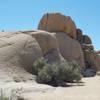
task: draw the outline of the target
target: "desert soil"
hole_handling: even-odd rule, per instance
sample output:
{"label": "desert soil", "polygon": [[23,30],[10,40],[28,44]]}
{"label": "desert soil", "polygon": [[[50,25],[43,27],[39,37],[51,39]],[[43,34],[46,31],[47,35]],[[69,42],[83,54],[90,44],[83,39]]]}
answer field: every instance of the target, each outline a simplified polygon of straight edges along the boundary
{"label": "desert soil", "polygon": [[88,78],[84,78],[82,81],[85,83],[80,83],[79,86],[75,85],[74,85],[70,87],[62,88],[63,87],[58,87],[51,91],[47,93],[46,92],[42,93],[38,93],[34,94],[35,93],[28,95],[30,98],[30,100],[100,100],[100,77],[98,76],[94,76],[96,77]]}
{"label": "desert soil", "polygon": [[6,83],[0,82],[0,88],[2,88],[5,93],[9,92],[10,90],[15,89],[22,88],[22,94],[20,94],[26,98],[26,100],[100,100],[100,76],[94,76],[96,77],[87,78],[83,78],[82,81],[84,83],[74,84],[76,83],[72,84],[71,85],[73,86],[65,87],[54,87],[46,85],[38,84],[33,80],[24,82],[4,82]]}

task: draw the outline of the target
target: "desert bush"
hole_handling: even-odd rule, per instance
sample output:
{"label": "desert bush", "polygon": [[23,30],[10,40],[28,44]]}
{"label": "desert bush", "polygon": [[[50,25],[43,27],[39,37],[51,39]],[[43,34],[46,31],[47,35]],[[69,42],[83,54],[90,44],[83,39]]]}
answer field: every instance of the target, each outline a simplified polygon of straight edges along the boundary
{"label": "desert bush", "polygon": [[38,74],[39,70],[43,69],[43,68],[45,65],[44,59],[43,58],[39,58],[41,59],[36,60],[33,65],[33,72],[36,76]]}
{"label": "desert bush", "polygon": [[0,100],[25,100],[22,96],[21,98],[22,88],[18,88],[20,89],[13,89],[10,94],[9,96],[5,95],[2,89],[0,91]]}
{"label": "desert bush", "polygon": [[43,69],[38,72],[37,78],[37,82],[42,83],[44,83],[49,84],[51,81],[52,76],[50,75],[50,71],[51,71],[49,67],[48,66],[44,66]]}
{"label": "desert bush", "polygon": [[[38,67],[36,68],[37,74],[36,81],[39,83],[49,84],[54,86],[58,86],[61,85],[66,82],[79,82],[77,81],[81,80],[81,76],[80,67],[76,62],[70,62],[64,61],[60,63],[48,64],[44,62],[41,63],[43,63],[41,67],[41,64],[39,68],[39,64],[38,62]],[[36,64],[35,62],[35,66],[37,66]]]}

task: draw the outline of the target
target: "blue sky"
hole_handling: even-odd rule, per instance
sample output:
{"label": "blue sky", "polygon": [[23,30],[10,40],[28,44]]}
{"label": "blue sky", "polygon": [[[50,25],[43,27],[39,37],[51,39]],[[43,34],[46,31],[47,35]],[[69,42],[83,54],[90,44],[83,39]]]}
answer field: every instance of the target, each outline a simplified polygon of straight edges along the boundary
{"label": "blue sky", "polygon": [[25,30],[33,29],[37,29],[37,28],[39,21],[44,13],[51,12],[61,12],[61,13],[72,17],[72,18],[75,22],[77,27],[82,29],[84,34],[86,34],[90,36],[91,37],[96,50],[100,50],[100,14],[100,0],[0,0],[0,31],[3,30],[8,31]]}

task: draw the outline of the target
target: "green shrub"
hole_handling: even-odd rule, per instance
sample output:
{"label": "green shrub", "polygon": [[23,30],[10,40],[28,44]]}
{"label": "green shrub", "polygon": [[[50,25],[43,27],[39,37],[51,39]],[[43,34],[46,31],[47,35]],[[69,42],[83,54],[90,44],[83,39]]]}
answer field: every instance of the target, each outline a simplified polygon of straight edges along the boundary
{"label": "green shrub", "polygon": [[68,70],[67,73],[68,77],[69,77],[67,81],[72,82],[79,82],[79,79],[80,81],[82,77],[81,74],[81,68],[74,60],[73,62],[69,62]]}
{"label": "green shrub", "polygon": [[49,67],[45,66],[44,65],[43,69],[38,72],[37,81],[37,82],[42,83],[44,83],[49,84],[49,83],[51,80],[52,76],[50,75],[50,71]]}
{"label": "green shrub", "polygon": [[36,76],[38,74],[39,70],[43,69],[43,68],[45,65],[44,59],[43,58],[39,58],[41,59],[36,60],[33,65],[33,72]]}
{"label": "green shrub", "polygon": [[[38,60],[43,62],[42,63],[41,65],[40,61],[38,64],[37,62],[37,65],[35,62],[35,67],[37,66],[34,71],[36,72],[37,77],[36,79],[38,83],[49,84],[54,86],[58,86],[61,85],[66,82],[79,82],[77,81],[81,80],[80,66],[75,62],[70,62],[64,61],[59,64],[60,63],[55,63],[51,65],[46,63],[42,60]],[[39,64],[40,63],[40,66],[39,65]]]}

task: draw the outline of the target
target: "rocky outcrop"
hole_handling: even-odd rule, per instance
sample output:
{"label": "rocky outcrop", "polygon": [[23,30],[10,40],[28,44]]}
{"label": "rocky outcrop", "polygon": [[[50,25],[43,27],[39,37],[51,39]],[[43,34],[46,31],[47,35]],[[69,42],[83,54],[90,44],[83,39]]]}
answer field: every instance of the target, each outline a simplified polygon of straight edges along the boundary
{"label": "rocky outcrop", "polygon": [[76,40],[72,39],[67,35],[65,34],[67,33],[63,33],[60,32],[56,33],[56,37],[58,41],[60,52],[64,58],[68,60],[69,61],[73,61],[74,60],[82,67],[86,66],[84,64],[84,58],[83,53],[81,47],[81,46]]}
{"label": "rocky outcrop", "polygon": [[42,56],[42,52],[40,47],[36,40],[30,36],[25,34],[21,34],[21,33],[19,34],[15,32],[16,33],[8,33],[0,34],[0,64],[7,63],[9,67],[10,66],[24,67],[27,71],[31,72],[32,70],[32,65],[34,61],[35,60],[40,57]]}
{"label": "rocky outcrop", "polygon": [[[94,50],[94,46],[93,46],[91,38],[87,35],[83,35],[82,30],[80,29],[76,29],[76,27],[74,23],[70,17],[69,16],[65,16],[59,13],[48,13],[44,15],[40,21],[38,28],[38,29],[47,31],[51,33],[51,35],[53,31],[54,32],[56,33],[56,37],[58,41],[59,49],[62,56],[66,59],[70,61],[75,60],[79,63],[79,65],[83,67],[83,66],[87,66],[86,62],[87,63],[88,62],[91,68],[95,67],[93,68],[97,70],[99,69],[99,63],[97,59],[99,58],[96,55],[95,57],[96,54]],[[75,41],[77,40],[78,42]],[[91,60],[90,58],[91,56]]]}
{"label": "rocky outcrop", "polygon": [[31,32],[30,35],[34,38],[36,39],[40,46],[44,55],[47,53],[49,53],[47,52],[53,49],[57,49],[55,50],[59,51],[59,49],[56,37],[53,35],[56,33],[52,33],[52,34],[48,32],[44,31],[38,31],[36,32]]}
{"label": "rocky outcrop", "polygon": [[94,47],[92,43],[92,41],[90,37],[86,35],[83,35],[82,30],[81,29],[77,29],[77,39],[78,41],[81,45],[84,55],[84,59],[86,68],[92,68],[96,70],[100,70],[99,57],[96,52],[95,53]]}
{"label": "rocky outcrop", "polygon": [[44,15],[40,21],[38,28],[39,30],[43,30],[51,32],[64,32],[71,37],[75,39],[76,39],[76,28],[75,24],[69,16],[66,16],[59,13],[49,13],[51,14],[48,13]]}
{"label": "rocky outcrop", "polygon": [[36,32],[26,33],[29,34],[37,40],[42,50],[43,54],[45,57],[46,58],[47,58],[49,62],[52,62],[61,61],[65,59],[69,61],[73,61],[74,60],[82,67],[86,66],[84,64],[84,58],[82,50],[80,44],[75,40],[69,37],[66,33],[60,32],[52,33],[44,31],[38,31]]}
{"label": "rocky outcrop", "polygon": [[[27,76],[26,72],[32,72],[32,68],[33,62],[37,59],[41,57],[44,57],[47,61],[48,63],[52,63],[59,62],[66,59],[66,60],[71,61],[75,60],[81,67],[81,68],[85,67],[86,68],[91,68],[96,70],[96,71],[100,70],[100,55],[95,52],[94,47],[92,43],[92,41],[90,37],[86,35],[83,35],[82,30],[76,28],[75,24],[69,16],[65,16],[59,13],[53,13],[49,14],[45,14],[42,18],[39,24],[38,29],[41,29],[36,31],[32,30],[23,31],[13,32],[2,32],[0,33],[0,73],[5,72],[7,72],[2,70],[1,69],[8,70],[12,70],[13,73],[15,69],[16,69],[18,73],[18,70],[22,71],[26,74],[25,78]],[[88,72],[91,70],[87,71]]]}
{"label": "rocky outcrop", "polygon": [[48,32],[44,31],[38,31],[34,32],[28,33],[30,35],[37,40],[37,41],[40,46],[43,53],[43,56],[48,59],[49,62],[59,62],[63,60],[64,60],[64,59],[60,53],[60,52],[57,40],[55,36],[55,33],[52,33],[52,34]]}

